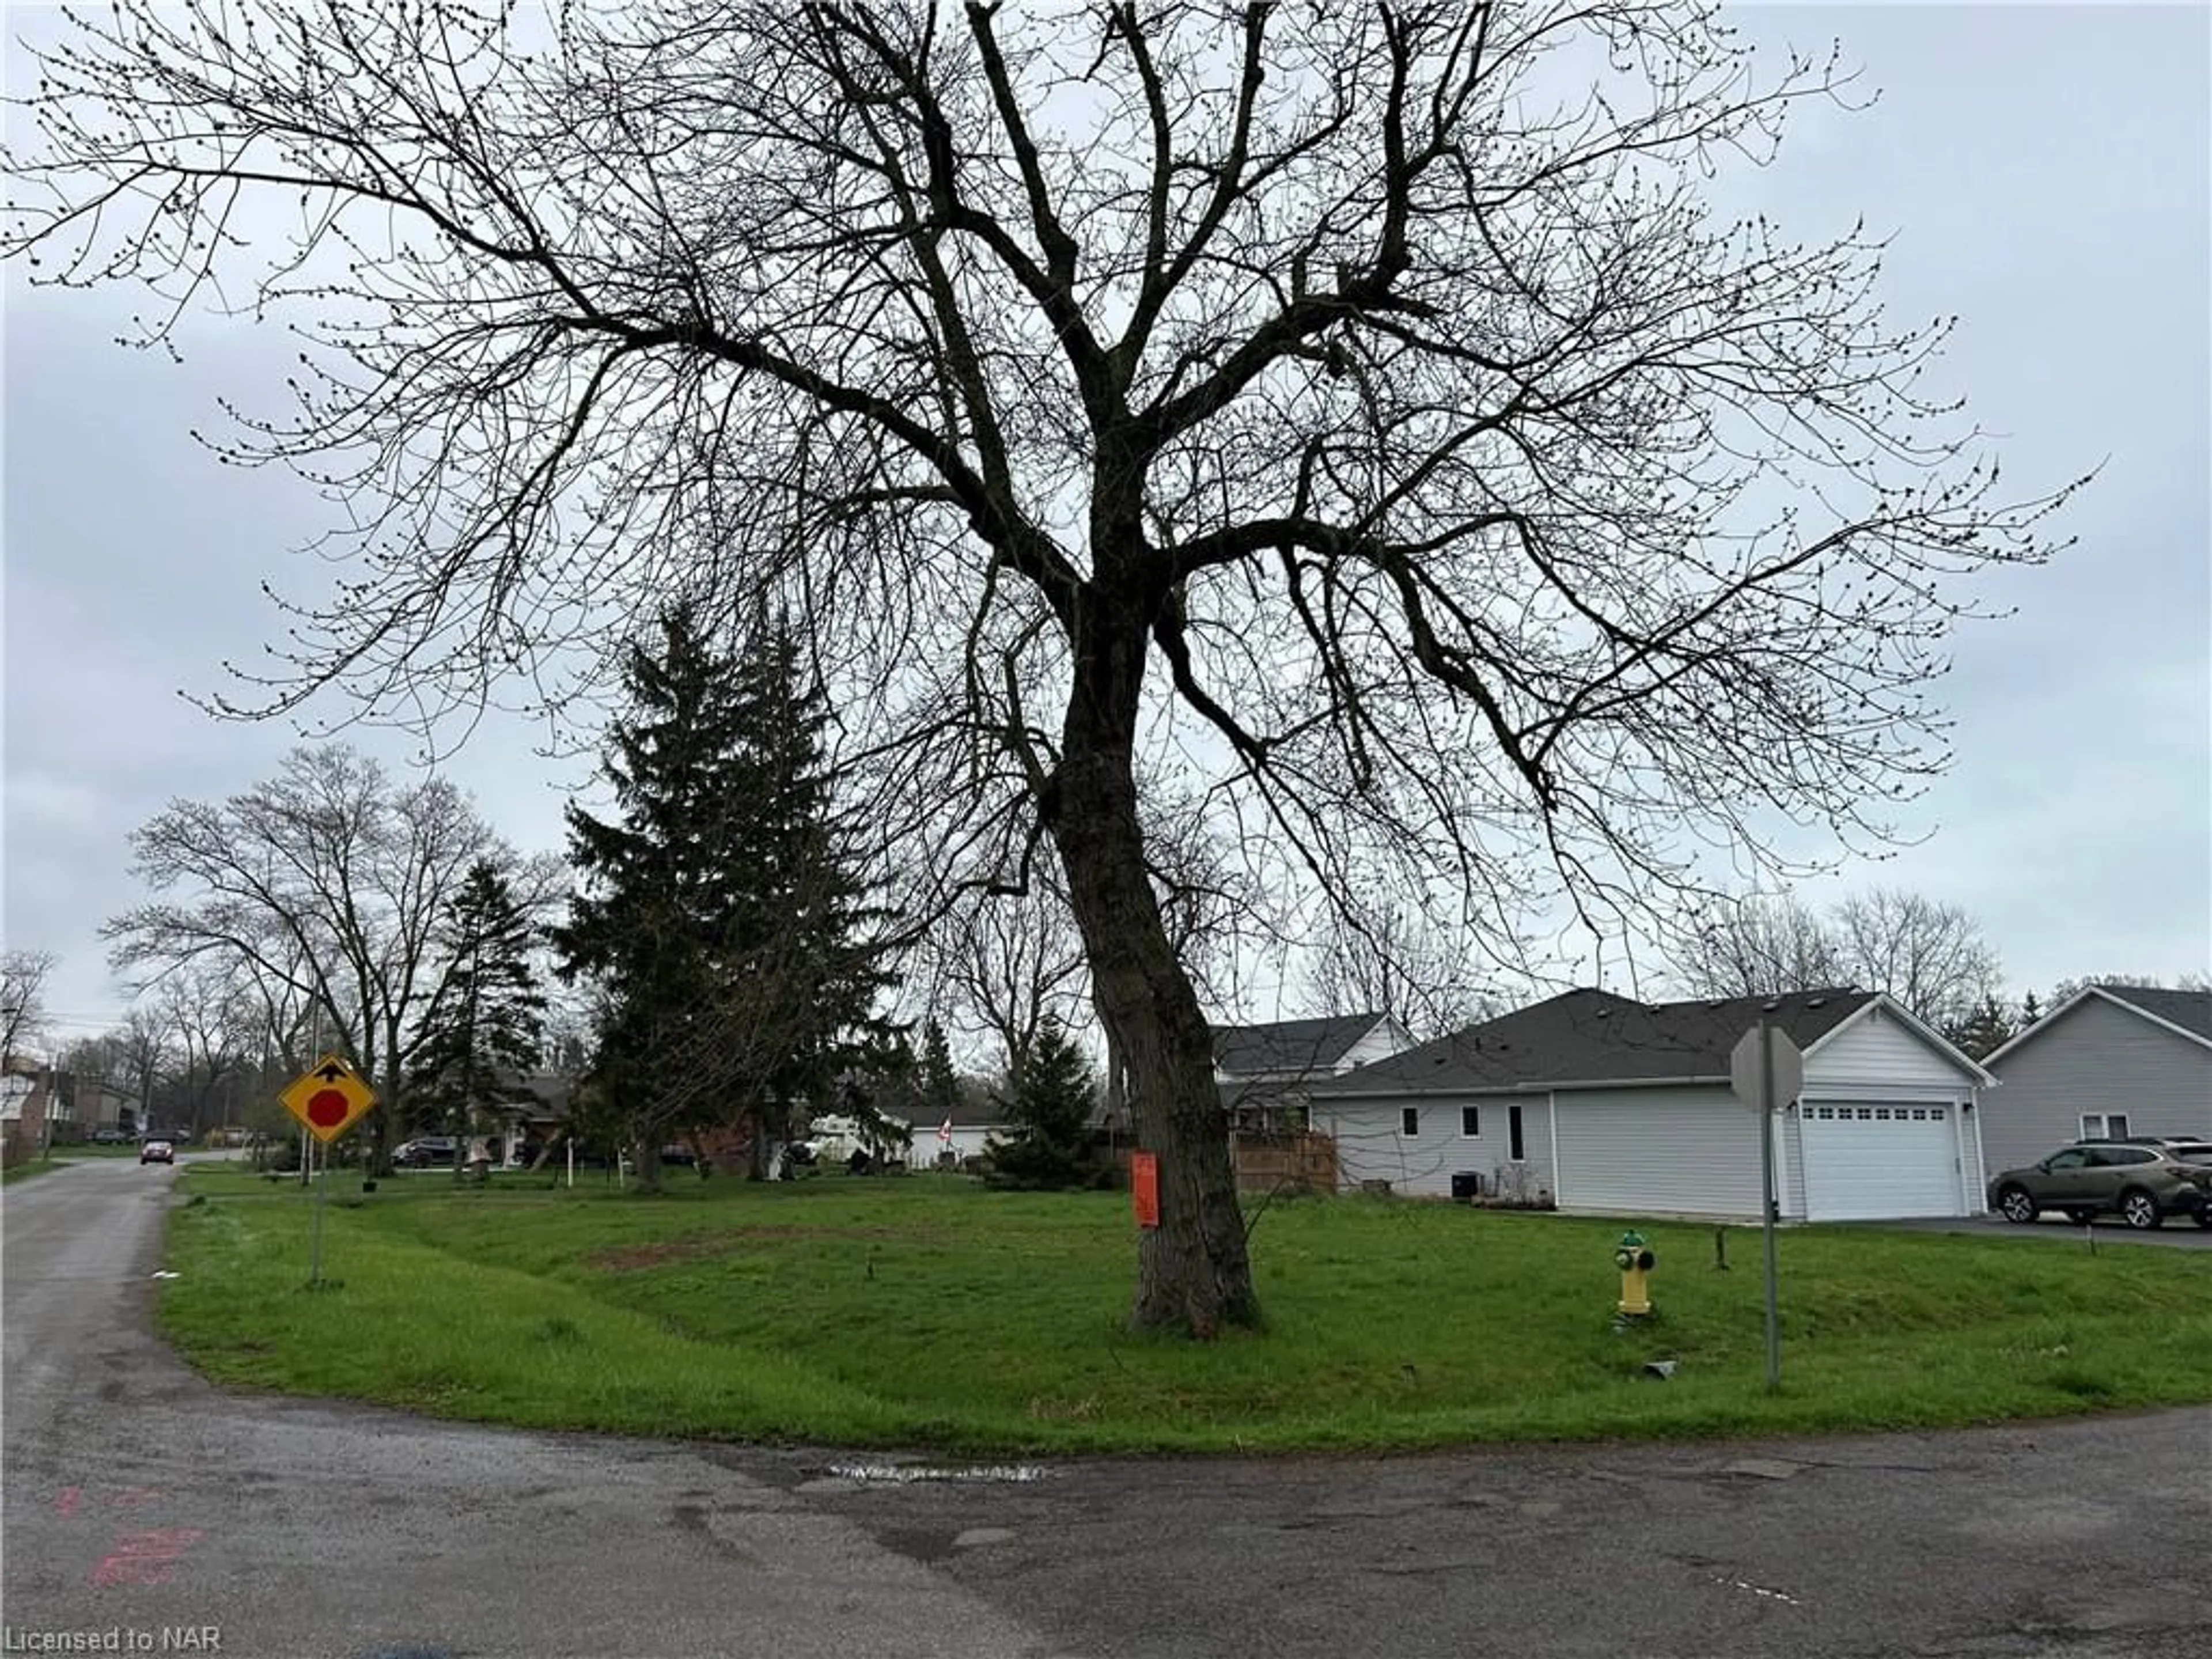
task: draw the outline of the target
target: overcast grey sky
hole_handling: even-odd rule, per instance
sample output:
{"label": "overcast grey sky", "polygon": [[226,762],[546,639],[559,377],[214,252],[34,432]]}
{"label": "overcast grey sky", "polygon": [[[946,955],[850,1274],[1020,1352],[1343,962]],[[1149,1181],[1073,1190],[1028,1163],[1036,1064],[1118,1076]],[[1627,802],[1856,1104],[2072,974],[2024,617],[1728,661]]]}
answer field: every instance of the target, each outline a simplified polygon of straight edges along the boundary
{"label": "overcast grey sky", "polygon": [[[1916,818],[1924,842],[1804,890],[1817,903],[1875,882],[1907,887],[1973,912],[2001,951],[2013,993],[2091,972],[2202,973],[2212,968],[2212,21],[2204,7],[1754,8],[1741,21],[1759,42],[1843,40],[1882,98],[1865,114],[1800,119],[1781,165],[1751,190],[1758,206],[1809,235],[1843,229],[1856,215],[1896,234],[1887,294],[1904,316],[1963,315],[1947,374],[2002,445],[2008,477],[2048,485],[2102,462],[2105,472],[2067,520],[2081,544],[2052,568],[2012,574],[1982,596],[2019,614],[1963,634],[1948,690],[1960,758]],[[273,331],[195,323],[180,366],[112,345],[136,296],[33,294],[8,271],[4,338],[5,943],[61,953],[50,1000],[63,1038],[112,1024],[123,1007],[95,938],[100,921],[133,901],[125,836],[172,796],[220,797],[268,775],[294,730],[211,722],[178,695],[221,688],[224,659],[251,660],[279,624],[257,584],[288,578],[289,550],[325,523],[324,505],[291,480],[219,467],[186,434],[218,421],[217,394],[264,395],[280,380],[288,353]],[[558,848],[561,794],[586,772],[540,759],[526,729],[489,725],[446,768],[526,851]],[[405,740],[366,732],[361,745],[404,765]]]}

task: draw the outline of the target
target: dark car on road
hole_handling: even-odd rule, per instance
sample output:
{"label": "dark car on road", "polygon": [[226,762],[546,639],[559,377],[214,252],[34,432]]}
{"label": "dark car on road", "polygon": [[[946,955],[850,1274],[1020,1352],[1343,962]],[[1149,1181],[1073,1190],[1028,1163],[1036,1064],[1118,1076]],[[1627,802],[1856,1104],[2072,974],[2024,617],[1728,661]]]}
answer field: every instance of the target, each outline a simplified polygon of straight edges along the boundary
{"label": "dark car on road", "polygon": [[2117,1214],[2130,1228],[2154,1229],[2170,1216],[2189,1216],[2203,1227],[2212,1228],[2212,1162],[2194,1161],[2182,1152],[2183,1142],[2166,1145],[2117,1142],[2081,1142],[2061,1149],[2033,1165],[2001,1173],[1989,1185],[1990,1207],[2013,1223],[2031,1224],[2045,1210],[2059,1212],[2084,1225],[2101,1214]]}
{"label": "dark car on road", "polygon": [[155,1139],[144,1141],[140,1147],[139,1160],[142,1166],[149,1163],[173,1164],[174,1157],[173,1145],[168,1139]]}
{"label": "dark car on road", "polygon": [[417,1137],[403,1143],[392,1151],[392,1162],[395,1167],[417,1169],[453,1164],[456,1155],[456,1142],[452,1136],[432,1135]]}

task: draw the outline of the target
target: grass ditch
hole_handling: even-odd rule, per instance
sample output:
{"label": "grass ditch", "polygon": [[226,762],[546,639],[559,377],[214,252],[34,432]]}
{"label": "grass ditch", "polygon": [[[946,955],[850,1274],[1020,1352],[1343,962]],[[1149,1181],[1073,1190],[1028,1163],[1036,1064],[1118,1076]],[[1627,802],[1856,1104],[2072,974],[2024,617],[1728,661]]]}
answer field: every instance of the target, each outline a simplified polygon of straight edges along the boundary
{"label": "grass ditch", "polygon": [[[1353,1198],[1275,1203],[1256,1225],[1254,1258],[1268,1328],[1199,1346],[1122,1329],[1134,1257],[1126,1198],[1115,1194],[1007,1195],[939,1177],[681,1185],[658,1200],[513,1181],[461,1191],[434,1175],[393,1179],[372,1195],[336,1188],[325,1214],[323,1289],[307,1290],[309,1200],[298,1187],[202,1166],[183,1178],[195,1201],[172,1214],[162,1330],[209,1376],[239,1386],[372,1401],[459,1418],[546,1428],[1004,1454],[1407,1449],[1499,1441],[1668,1437],[1932,1426],[2212,1401],[2212,1266],[2201,1253],[1838,1228],[1789,1229],[1780,1238],[1783,1388],[1765,1389],[1762,1282],[1752,1231],[1732,1232],[1731,1270],[1717,1269],[1711,1227],[1638,1223],[1659,1254],[1654,1322],[1617,1334],[1611,1250],[1623,1223]],[[1646,1377],[1650,1359],[1675,1361],[1670,1380]]]}

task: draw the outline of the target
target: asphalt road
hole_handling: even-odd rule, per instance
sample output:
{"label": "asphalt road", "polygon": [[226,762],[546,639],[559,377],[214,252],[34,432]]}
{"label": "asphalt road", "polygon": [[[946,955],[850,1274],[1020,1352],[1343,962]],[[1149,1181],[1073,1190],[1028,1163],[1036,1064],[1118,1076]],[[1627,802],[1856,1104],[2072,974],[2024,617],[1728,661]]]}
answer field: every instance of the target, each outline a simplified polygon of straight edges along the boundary
{"label": "asphalt road", "polygon": [[[198,1382],[143,1329],[169,1171],[99,1161],[7,1188],[0,1206],[4,1651],[214,1652],[251,1659],[716,1659],[736,1655],[1024,1656],[1589,1656],[1593,1658],[2142,1659],[2205,1653],[2212,1544],[2212,1409],[1936,1435],[1631,1449],[1531,1449],[1399,1459],[1084,1462],[986,1470],[842,1455],[471,1430],[367,1408],[231,1396]],[[100,1646],[42,1645],[80,1634]]]}

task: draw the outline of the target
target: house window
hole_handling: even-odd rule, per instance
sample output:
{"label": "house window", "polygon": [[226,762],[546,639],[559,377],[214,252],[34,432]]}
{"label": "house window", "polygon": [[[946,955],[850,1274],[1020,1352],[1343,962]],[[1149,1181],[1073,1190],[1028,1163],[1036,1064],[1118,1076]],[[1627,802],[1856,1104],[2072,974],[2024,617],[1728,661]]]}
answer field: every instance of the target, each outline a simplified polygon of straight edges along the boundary
{"label": "house window", "polygon": [[2101,1114],[2083,1114],[2081,1119],[2081,1139],[2119,1139],[2126,1138],[2130,1132],[2128,1116],[2124,1114],[2110,1113]]}
{"label": "house window", "polygon": [[1409,1107],[1401,1109],[1401,1134],[1407,1137],[1418,1136],[1419,1130],[1419,1116],[1418,1109]]}
{"label": "house window", "polygon": [[1473,1106],[1462,1107],[1461,1116],[1462,1124],[1461,1133],[1463,1137],[1475,1137],[1480,1135],[1479,1108]]}

